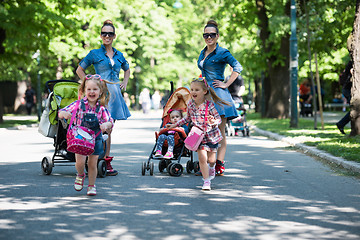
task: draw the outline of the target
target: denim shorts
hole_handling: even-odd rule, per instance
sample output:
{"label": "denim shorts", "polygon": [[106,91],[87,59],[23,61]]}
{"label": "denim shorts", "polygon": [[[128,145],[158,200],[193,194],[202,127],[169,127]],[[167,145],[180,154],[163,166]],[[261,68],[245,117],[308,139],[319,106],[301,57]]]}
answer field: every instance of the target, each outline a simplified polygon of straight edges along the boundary
{"label": "denim shorts", "polygon": [[[95,143],[95,149],[93,154],[91,155],[101,155],[103,153],[104,149],[104,144],[103,144],[104,142],[103,141],[102,134],[99,134],[99,136],[96,138]],[[99,137],[100,136],[100,139]]]}
{"label": "denim shorts", "polygon": [[214,144],[210,142],[206,142],[208,143],[201,143],[199,147],[200,150],[203,150],[211,152],[217,152],[218,145],[219,145],[218,143]]}

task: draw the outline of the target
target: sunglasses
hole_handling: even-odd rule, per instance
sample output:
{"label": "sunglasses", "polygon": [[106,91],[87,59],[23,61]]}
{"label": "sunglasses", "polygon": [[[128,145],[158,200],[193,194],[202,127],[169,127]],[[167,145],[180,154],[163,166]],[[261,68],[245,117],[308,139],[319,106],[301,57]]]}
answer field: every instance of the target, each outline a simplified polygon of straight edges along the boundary
{"label": "sunglasses", "polygon": [[110,37],[114,37],[115,33],[113,32],[101,32],[101,36],[104,37],[109,36]]}
{"label": "sunglasses", "polygon": [[97,79],[101,80],[101,76],[98,74],[93,75],[89,74],[85,76],[85,80],[94,79],[99,80]]}
{"label": "sunglasses", "polygon": [[217,33],[203,33],[203,37],[204,39],[208,39],[209,37],[213,39],[214,38],[217,36]]}

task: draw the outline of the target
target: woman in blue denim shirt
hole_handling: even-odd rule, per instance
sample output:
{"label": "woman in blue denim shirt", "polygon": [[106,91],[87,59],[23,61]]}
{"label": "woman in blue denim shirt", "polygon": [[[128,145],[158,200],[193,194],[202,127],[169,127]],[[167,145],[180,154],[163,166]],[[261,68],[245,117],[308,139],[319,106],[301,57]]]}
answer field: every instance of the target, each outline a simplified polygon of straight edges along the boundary
{"label": "woman in blue denim shirt", "polygon": [[[237,117],[238,115],[234,102],[228,90],[228,88],[236,79],[242,70],[242,66],[240,64],[231,54],[227,49],[220,47],[217,41],[219,37],[218,24],[213,20],[209,20],[204,29],[203,37],[205,41],[206,46],[201,52],[197,62],[198,66],[202,73],[202,77],[205,77],[208,83],[215,91],[220,98],[230,103],[230,106],[215,104],[216,109],[219,113],[222,119],[222,121],[219,127],[223,136],[223,140],[220,142],[220,146],[217,153],[216,169],[217,175],[223,175],[225,170],[224,161],[227,145],[225,135],[225,128],[227,119],[232,119]],[[228,81],[224,84],[224,71],[227,64],[228,64],[234,69]]]}
{"label": "woman in blue denim shirt", "polygon": [[[85,58],[80,62],[76,72],[80,79],[84,81],[84,77],[86,76],[85,69],[92,65],[94,66],[96,73],[100,75],[102,79],[106,80],[108,89],[110,93],[110,99],[107,108],[114,120],[125,120],[131,116],[128,108],[121,93],[121,89],[126,90],[130,74],[129,64],[128,63],[121,52],[112,47],[113,40],[116,39],[115,28],[111,20],[105,20],[101,29],[101,38],[103,42],[100,49],[91,50]],[[107,175],[111,175],[113,176],[118,174],[118,172],[112,168],[111,163],[113,157],[109,156],[110,154],[111,136],[109,132],[107,143],[107,147],[105,156],[105,160],[107,164]],[[119,82],[119,74],[122,68],[124,72],[124,78],[123,82]]]}

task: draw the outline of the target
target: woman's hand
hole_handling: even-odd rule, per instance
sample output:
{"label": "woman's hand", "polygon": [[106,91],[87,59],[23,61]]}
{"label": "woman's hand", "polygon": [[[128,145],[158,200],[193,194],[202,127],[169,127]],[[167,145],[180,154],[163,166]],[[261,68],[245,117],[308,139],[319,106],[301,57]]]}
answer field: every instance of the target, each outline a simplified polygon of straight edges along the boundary
{"label": "woman's hand", "polygon": [[223,88],[223,89],[227,88],[226,82],[225,84],[223,81],[218,80],[214,80],[213,84],[214,88]]}
{"label": "woman's hand", "polygon": [[124,90],[125,91],[126,91],[127,83],[123,82],[120,82],[120,89]]}

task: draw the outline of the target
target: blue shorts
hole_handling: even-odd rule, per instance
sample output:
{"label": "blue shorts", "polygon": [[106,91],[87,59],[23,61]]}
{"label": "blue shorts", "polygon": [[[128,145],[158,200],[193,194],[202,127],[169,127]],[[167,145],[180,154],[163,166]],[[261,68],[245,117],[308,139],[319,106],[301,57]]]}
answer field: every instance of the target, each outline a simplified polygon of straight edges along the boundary
{"label": "blue shorts", "polygon": [[[93,154],[91,155],[101,155],[104,151],[104,144],[102,136],[102,134],[99,134],[99,136],[96,138],[95,143],[95,149]],[[99,137],[100,136],[100,139]]]}
{"label": "blue shorts", "polygon": [[217,152],[218,144],[219,143],[214,144],[210,142],[206,142],[208,143],[201,143],[199,147],[200,150],[204,150],[210,152]]}

